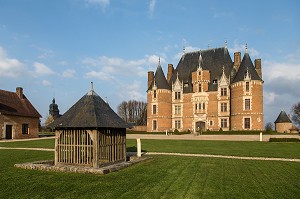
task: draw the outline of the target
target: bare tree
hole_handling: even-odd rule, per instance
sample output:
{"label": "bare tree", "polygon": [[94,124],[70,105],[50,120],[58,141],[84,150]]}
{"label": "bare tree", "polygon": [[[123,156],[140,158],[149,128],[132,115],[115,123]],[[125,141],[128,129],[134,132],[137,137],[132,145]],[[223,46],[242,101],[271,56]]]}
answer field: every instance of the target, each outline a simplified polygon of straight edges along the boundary
{"label": "bare tree", "polygon": [[299,102],[295,104],[294,104],[292,108],[292,119],[295,124],[299,127],[300,125],[300,102]]}
{"label": "bare tree", "polygon": [[269,122],[267,123],[266,123],[265,127],[265,131],[269,132],[273,131],[274,127],[273,123]]}
{"label": "bare tree", "polygon": [[145,102],[133,100],[126,101],[124,101],[117,107],[118,114],[125,122],[134,123],[137,125],[145,125],[147,121],[147,103]]}

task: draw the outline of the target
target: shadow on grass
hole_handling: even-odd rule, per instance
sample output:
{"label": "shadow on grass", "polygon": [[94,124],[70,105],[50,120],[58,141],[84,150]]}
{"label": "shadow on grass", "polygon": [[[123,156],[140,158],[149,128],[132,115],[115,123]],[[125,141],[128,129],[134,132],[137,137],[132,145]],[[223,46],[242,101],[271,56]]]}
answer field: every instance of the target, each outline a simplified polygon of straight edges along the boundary
{"label": "shadow on grass", "polygon": [[[131,146],[133,147],[127,147],[126,150],[128,152],[137,152],[137,147],[135,146]],[[142,150],[142,152],[147,152],[147,150]]]}

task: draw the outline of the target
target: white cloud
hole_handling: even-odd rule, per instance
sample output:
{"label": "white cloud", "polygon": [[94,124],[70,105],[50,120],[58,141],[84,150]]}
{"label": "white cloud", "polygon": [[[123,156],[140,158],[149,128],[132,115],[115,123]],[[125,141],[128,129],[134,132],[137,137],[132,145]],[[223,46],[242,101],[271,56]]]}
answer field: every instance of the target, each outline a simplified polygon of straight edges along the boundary
{"label": "white cloud", "polygon": [[153,15],[156,3],[156,0],[149,0],[149,14],[151,18]]}
{"label": "white cloud", "polygon": [[174,60],[179,61],[183,54],[183,51],[186,53],[198,51],[200,50],[200,48],[191,46],[187,46],[183,48],[185,49],[183,50],[180,52],[179,52],[176,54],[175,55],[173,58]]}
{"label": "white cloud", "polygon": [[[240,44],[235,41],[234,44],[234,46],[233,47],[229,47],[228,50],[231,53],[238,52],[245,53],[246,49],[246,44]],[[250,49],[248,45],[248,52],[251,57],[256,57],[260,55],[259,51],[251,47]]]}
{"label": "white cloud", "polygon": [[68,70],[65,70],[62,74],[63,77],[67,78],[71,78],[75,76],[76,71],[71,69],[66,69]]}
{"label": "white cloud", "polygon": [[280,79],[280,78],[292,80],[300,80],[300,63],[288,63],[290,62],[282,63],[269,61],[265,61],[264,64],[263,70],[264,76],[267,81],[271,81],[275,79]]}
{"label": "white cloud", "polygon": [[111,0],[85,0],[86,4],[89,5],[101,6],[103,10],[103,12],[108,5],[109,7],[110,1]]}
{"label": "white cloud", "polygon": [[144,81],[142,84],[140,81],[132,81],[134,82],[130,82],[130,84],[128,84],[121,86],[119,91],[118,94],[121,100],[133,100],[142,101],[146,101],[146,97],[145,90],[143,90],[142,85],[144,85]]}
{"label": "white cloud", "polygon": [[51,82],[47,81],[48,80],[43,80],[42,83],[42,85],[47,86],[51,86]]}
{"label": "white cloud", "polygon": [[6,53],[4,49],[0,46],[0,77],[11,77],[15,78],[20,76],[20,75],[24,74],[25,68],[24,64],[18,60],[16,59],[8,58]]}
{"label": "white cloud", "polygon": [[273,105],[277,96],[279,96],[274,92],[269,92],[265,91],[264,94],[264,103],[267,105]]}
{"label": "white cloud", "polygon": [[135,60],[125,60],[121,58],[116,57],[112,57],[102,56],[95,58],[86,58],[81,61],[83,65],[87,66],[91,71],[86,73],[85,77],[94,77],[101,80],[105,80],[116,79],[115,76],[132,76],[134,73],[137,77],[141,77],[143,78],[147,77],[147,70],[155,70],[158,64],[159,58],[162,64],[165,63],[165,59],[161,57],[161,58],[157,55],[146,55],[144,58]]}
{"label": "white cloud", "polygon": [[114,79],[114,77],[108,74],[101,71],[95,72],[97,71],[91,71],[87,73],[86,73],[84,77],[87,78],[95,79],[104,80],[110,80]]}
{"label": "white cloud", "polygon": [[35,76],[51,75],[55,74],[51,69],[44,64],[43,63],[35,62],[34,65],[35,70],[31,73]]}

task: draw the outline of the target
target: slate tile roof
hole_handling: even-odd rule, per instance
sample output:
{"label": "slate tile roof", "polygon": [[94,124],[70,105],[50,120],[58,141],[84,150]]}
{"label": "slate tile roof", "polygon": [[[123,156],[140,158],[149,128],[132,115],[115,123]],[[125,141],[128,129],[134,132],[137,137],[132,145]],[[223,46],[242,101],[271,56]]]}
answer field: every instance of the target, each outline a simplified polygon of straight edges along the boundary
{"label": "slate tile roof", "polygon": [[262,80],[259,76],[254,66],[248,53],[245,53],[240,66],[235,76],[233,81],[231,82],[233,83],[241,81],[243,81],[247,70],[251,78],[251,80]]}
{"label": "slate tile roof", "polygon": [[66,112],[60,117],[53,122],[50,127],[58,129],[63,128],[95,128],[99,127],[110,128],[127,128],[128,126],[110,107],[97,93],[91,90],[78,101]]}
{"label": "slate tile roof", "polygon": [[152,88],[154,84],[154,82],[155,80],[155,83],[158,89],[169,89],[170,91],[171,87],[168,82],[166,78],[162,69],[161,65],[159,64],[155,73],[154,77],[154,81],[153,80],[149,88]]}
{"label": "slate tile roof", "polygon": [[292,122],[288,116],[287,116],[286,112],[282,110],[274,123],[292,123]]}
{"label": "slate tile roof", "polygon": [[30,102],[26,97],[23,93],[23,95],[21,99],[15,92],[6,91],[4,90],[0,90],[0,114],[5,115],[23,116],[27,117],[31,117],[40,118],[41,116],[39,113]]}

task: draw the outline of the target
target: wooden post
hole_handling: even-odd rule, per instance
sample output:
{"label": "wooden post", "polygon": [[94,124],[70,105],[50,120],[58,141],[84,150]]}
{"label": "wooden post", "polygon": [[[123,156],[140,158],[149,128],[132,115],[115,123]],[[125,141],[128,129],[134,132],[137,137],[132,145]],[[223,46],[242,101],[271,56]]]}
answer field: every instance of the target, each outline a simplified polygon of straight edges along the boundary
{"label": "wooden post", "polygon": [[59,151],[58,150],[58,141],[60,133],[60,131],[56,131],[55,134],[55,153],[54,151],[55,155],[54,164],[57,165],[58,161],[58,155]]}
{"label": "wooden post", "polygon": [[139,138],[137,138],[137,157],[139,157],[140,159],[141,155],[141,139]]}

